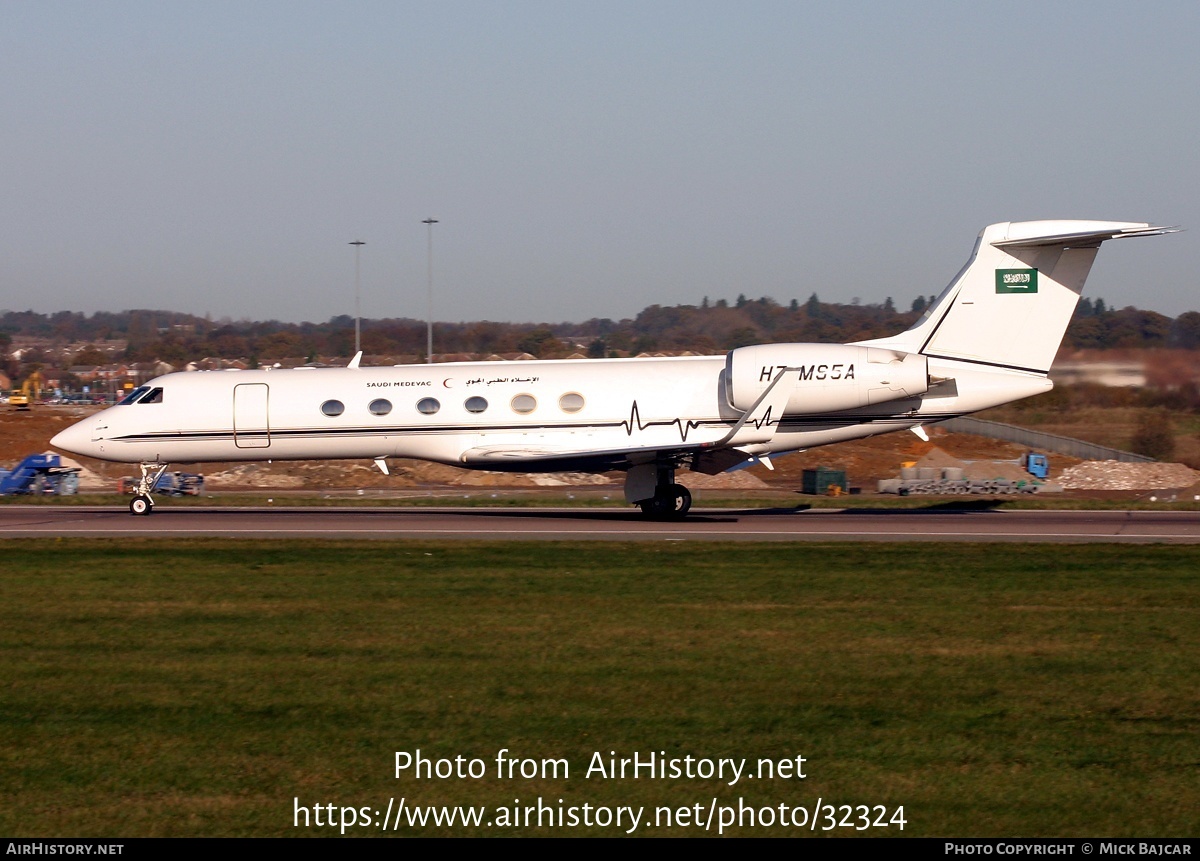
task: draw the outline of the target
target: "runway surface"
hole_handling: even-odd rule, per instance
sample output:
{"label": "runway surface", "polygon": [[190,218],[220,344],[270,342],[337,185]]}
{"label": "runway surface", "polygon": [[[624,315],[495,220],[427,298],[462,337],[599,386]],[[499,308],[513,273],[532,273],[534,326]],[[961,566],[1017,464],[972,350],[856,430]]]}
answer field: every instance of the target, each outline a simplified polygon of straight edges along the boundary
{"label": "runway surface", "polygon": [[1026,511],[962,510],[698,509],[682,522],[646,522],[636,512],[619,509],[349,508],[172,508],[168,500],[159,504],[151,517],[134,517],[123,507],[0,506],[0,538],[93,537],[225,537],[289,539],[301,538],[474,540],[855,541],[911,541],[1200,543],[1200,511]]}

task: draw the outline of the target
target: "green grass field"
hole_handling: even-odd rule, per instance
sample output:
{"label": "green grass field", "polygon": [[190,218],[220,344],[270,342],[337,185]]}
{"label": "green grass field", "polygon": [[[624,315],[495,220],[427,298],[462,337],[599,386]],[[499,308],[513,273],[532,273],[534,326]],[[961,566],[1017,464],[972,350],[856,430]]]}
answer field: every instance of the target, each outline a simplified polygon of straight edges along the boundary
{"label": "green grass field", "polygon": [[[847,545],[249,542],[215,540],[96,542],[62,540],[44,544],[5,542],[0,582],[0,833],[14,836],[335,835],[338,828],[294,828],[294,802],[383,811],[391,797],[411,805],[487,805],[489,820],[515,805],[645,807],[638,835],[703,834],[701,826],[653,826],[656,808],[830,804],[904,807],[905,828],[837,829],[827,833],[941,836],[1194,836],[1200,829],[1200,548],[1187,546]],[[806,779],[585,778],[592,755],[662,752],[669,757],[805,759]],[[395,753],[420,750],[425,757],[478,757],[488,766],[483,779],[394,777]],[[518,758],[568,760],[570,776],[497,779],[494,759],[502,748]],[[623,834],[618,827],[494,826],[403,828],[396,833]],[[783,835],[808,829],[745,825],[725,833]],[[346,834],[376,835],[379,827],[352,827]]]}

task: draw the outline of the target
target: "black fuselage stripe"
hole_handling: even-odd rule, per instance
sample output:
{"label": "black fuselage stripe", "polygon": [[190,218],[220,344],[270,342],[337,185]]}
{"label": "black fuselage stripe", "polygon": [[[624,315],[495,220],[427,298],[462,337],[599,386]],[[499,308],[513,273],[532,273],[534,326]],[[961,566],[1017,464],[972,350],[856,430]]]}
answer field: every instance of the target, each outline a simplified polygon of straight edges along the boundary
{"label": "black fuselage stripe", "polygon": [[[186,432],[164,432],[113,437],[112,441],[137,443],[152,442],[220,442],[243,438],[250,439],[268,437],[281,440],[368,438],[384,436],[410,437],[449,434],[483,434],[525,431],[529,433],[548,433],[582,429],[606,430],[626,426],[624,421],[590,425],[581,424],[555,427],[499,426],[352,428],[324,429],[261,429],[235,432],[231,430]],[[916,422],[935,422],[959,416],[961,412],[952,411],[938,414],[862,416],[849,416],[834,414],[795,416],[784,416],[779,423],[780,430],[786,433],[788,428],[803,427],[814,425],[895,424],[907,425]],[[736,423],[732,420],[709,419],[698,422],[700,426],[731,428]],[[667,425],[674,424],[676,420],[661,423]]]}

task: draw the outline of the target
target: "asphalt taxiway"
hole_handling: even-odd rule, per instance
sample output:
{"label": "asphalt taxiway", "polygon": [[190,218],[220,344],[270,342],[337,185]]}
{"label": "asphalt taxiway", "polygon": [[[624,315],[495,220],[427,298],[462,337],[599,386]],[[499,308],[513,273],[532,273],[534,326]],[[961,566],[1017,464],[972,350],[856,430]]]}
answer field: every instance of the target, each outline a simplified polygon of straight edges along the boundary
{"label": "asphalt taxiway", "polygon": [[752,509],[695,509],[685,521],[645,521],[635,511],[620,509],[554,508],[295,508],[175,507],[165,500],[150,516],[134,517],[124,507],[0,505],[0,538],[93,537],[182,537],[479,540],[852,541],[894,541],[1200,543],[1200,511],[1045,511],[912,509],[908,510]]}

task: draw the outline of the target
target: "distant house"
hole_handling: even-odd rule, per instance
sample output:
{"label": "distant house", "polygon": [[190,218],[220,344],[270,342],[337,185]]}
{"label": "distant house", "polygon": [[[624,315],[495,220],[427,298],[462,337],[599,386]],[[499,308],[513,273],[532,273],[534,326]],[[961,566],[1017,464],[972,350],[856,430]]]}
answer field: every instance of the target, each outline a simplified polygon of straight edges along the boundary
{"label": "distant house", "polygon": [[80,382],[86,385],[90,385],[98,381],[106,378],[103,367],[94,365],[76,365],[68,368],[68,372],[80,380]]}
{"label": "distant house", "polygon": [[243,360],[238,359],[234,360],[228,360],[217,357],[206,357],[198,361],[190,362],[184,366],[183,370],[188,371],[223,370],[232,368],[241,369],[248,369],[248,363]]}
{"label": "distant house", "polygon": [[61,368],[42,368],[40,372],[42,376],[44,389],[50,390],[61,389],[64,372]]}
{"label": "distant house", "polygon": [[130,369],[128,365],[121,363],[99,366],[89,365],[71,366],[67,371],[81,381],[84,385],[95,386],[111,383],[117,383],[129,377]]}

